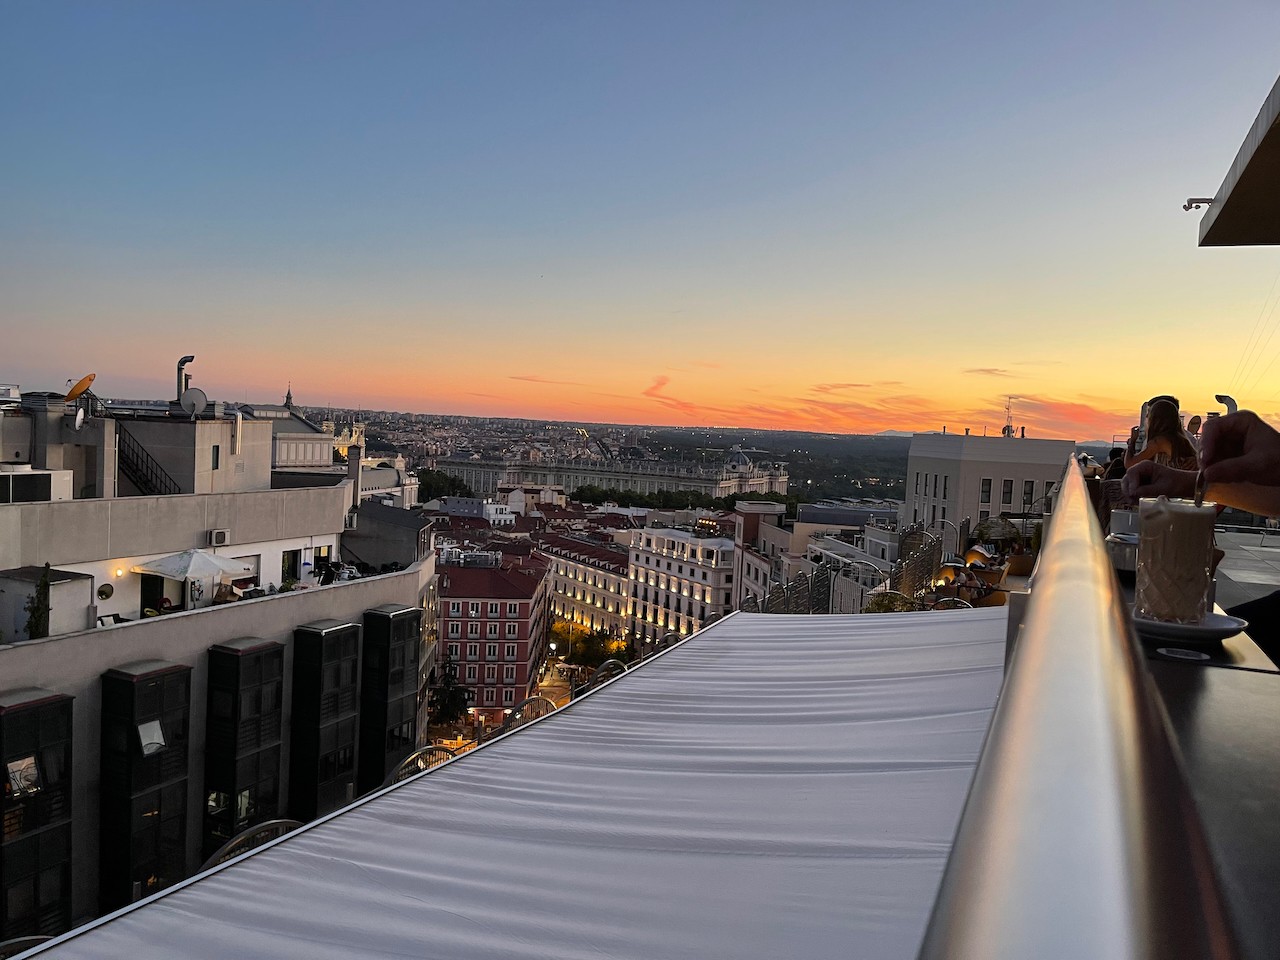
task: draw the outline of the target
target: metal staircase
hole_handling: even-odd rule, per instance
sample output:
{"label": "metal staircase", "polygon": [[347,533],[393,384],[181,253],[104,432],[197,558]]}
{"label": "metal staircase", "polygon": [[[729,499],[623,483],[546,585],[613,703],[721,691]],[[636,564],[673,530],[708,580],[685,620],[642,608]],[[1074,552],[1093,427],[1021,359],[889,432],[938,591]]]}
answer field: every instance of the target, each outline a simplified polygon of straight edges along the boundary
{"label": "metal staircase", "polygon": [[121,421],[117,418],[117,454],[119,470],[131,482],[141,495],[175,495],[182,492],[178,484],[132,435]]}

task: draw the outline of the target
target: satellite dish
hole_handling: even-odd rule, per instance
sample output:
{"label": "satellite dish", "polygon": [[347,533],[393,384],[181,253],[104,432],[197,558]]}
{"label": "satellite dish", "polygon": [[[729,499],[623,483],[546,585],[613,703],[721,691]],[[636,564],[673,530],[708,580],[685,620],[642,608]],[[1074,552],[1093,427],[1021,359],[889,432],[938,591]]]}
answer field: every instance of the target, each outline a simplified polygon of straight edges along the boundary
{"label": "satellite dish", "polygon": [[182,394],[179,402],[182,408],[195,419],[198,414],[203,412],[208,403],[208,398],[204,391],[196,387],[189,387]]}
{"label": "satellite dish", "polygon": [[86,414],[86,410],[82,407],[77,410],[74,426],[74,430],[78,432],[82,429]]}
{"label": "satellite dish", "polygon": [[69,391],[64,398],[64,402],[71,402],[78,398],[87,391],[89,387],[95,379],[96,374],[90,373],[77,382]]}

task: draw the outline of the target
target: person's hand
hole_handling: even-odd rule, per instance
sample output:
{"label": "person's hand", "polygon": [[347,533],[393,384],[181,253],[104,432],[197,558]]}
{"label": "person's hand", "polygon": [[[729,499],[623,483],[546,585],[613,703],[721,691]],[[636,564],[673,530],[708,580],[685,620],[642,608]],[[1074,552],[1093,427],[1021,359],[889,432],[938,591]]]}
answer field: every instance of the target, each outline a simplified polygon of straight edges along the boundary
{"label": "person's hand", "polygon": [[1178,470],[1147,460],[1137,463],[1128,469],[1122,480],[1122,489],[1126,498],[1135,501],[1142,498],[1153,498],[1161,495],[1172,498],[1190,498],[1194,496],[1196,471]]}
{"label": "person's hand", "polygon": [[1280,433],[1260,419],[1254,412],[1246,410],[1211,420],[1204,424],[1201,443],[1201,462],[1207,483],[1234,483],[1247,482],[1263,486],[1280,486]]}

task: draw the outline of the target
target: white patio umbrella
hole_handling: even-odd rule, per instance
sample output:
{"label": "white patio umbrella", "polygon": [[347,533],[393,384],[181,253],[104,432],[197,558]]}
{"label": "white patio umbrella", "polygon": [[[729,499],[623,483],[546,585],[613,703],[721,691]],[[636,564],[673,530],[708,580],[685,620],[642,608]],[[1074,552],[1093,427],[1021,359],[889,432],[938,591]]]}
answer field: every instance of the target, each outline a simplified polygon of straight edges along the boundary
{"label": "white patio umbrella", "polygon": [[211,578],[236,577],[251,575],[253,571],[251,566],[243,561],[219,556],[202,550],[191,549],[181,553],[143,562],[132,567],[131,572],[159,576],[173,580],[198,580]]}

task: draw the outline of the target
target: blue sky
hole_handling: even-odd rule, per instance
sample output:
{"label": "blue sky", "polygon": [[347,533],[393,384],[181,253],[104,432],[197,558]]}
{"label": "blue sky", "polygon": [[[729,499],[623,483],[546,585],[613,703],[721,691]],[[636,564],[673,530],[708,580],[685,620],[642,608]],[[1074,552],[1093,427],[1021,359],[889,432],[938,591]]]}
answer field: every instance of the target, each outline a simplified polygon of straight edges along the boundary
{"label": "blue sky", "polygon": [[[1215,190],[1278,71],[1279,7],[1261,3],[892,4],[606,3],[26,3],[0,2],[0,287],[0,327],[9,343],[0,378],[42,388],[95,368],[105,394],[163,390],[176,355],[198,353],[197,381],[230,398],[278,393],[288,378],[303,401],[457,412],[779,426],[835,416],[847,429],[928,424],[940,416],[989,417],[1013,391],[1046,410],[1044,428],[1085,430],[1083,420],[1050,420],[1067,403],[1106,413],[1168,388],[1208,399],[1235,369],[1280,263],[1273,250],[1200,251],[1182,198]],[[1137,369],[1118,385],[1115,359],[1141,355],[1154,336],[1206,342],[1189,371]],[[900,385],[826,412],[805,405],[815,385],[839,382]],[[1246,383],[1260,409],[1280,391]]]}

